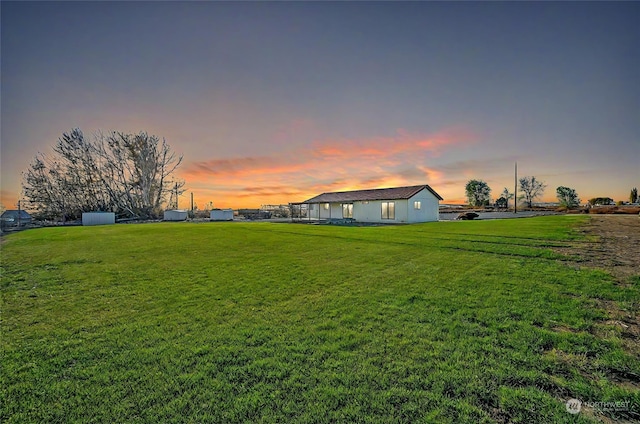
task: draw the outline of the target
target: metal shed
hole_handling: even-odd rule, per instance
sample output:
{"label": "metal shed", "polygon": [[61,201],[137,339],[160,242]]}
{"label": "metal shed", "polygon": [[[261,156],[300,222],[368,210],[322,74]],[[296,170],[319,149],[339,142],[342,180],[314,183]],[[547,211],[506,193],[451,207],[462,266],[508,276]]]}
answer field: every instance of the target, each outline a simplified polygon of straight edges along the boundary
{"label": "metal shed", "polygon": [[233,210],[231,209],[215,209],[210,211],[210,220],[213,221],[232,221],[233,219]]}
{"label": "metal shed", "polygon": [[82,225],[85,226],[104,225],[108,225],[115,224],[115,213],[111,212],[82,212]]}
{"label": "metal shed", "polygon": [[188,213],[186,210],[166,210],[164,213],[164,221],[184,221],[187,219]]}

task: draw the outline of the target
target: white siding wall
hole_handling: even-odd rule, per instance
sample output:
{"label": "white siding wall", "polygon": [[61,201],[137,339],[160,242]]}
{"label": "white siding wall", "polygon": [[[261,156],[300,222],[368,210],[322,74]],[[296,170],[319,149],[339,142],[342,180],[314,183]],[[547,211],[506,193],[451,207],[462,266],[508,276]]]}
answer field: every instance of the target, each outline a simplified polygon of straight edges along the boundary
{"label": "white siding wall", "polygon": [[106,225],[115,224],[115,213],[109,212],[87,212],[82,214],[82,225],[85,226],[102,225]]}
{"label": "white siding wall", "polygon": [[316,213],[312,215],[314,216],[318,216],[317,213],[319,213],[319,218],[322,219],[327,219],[334,216],[331,214],[329,209],[325,209],[325,203],[320,203],[322,204],[315,205],[318,209],[319,207],[319,212],[315,211]]}
{"label": "white siding wall", "polygon": [[[407,200],[401,199],[395,199],[397,200],[382,201],[354,202],[353,218],[357,221],[363,222],[384,223],[398,223],[407,222]],[[395,219],[382,219],[382,202],[393,202],[395,209]]]}
{"label": "white siding wall", "polygon": [[331,218],[334,219],[342,219],[343,214],[342,213],[342,204],[340,203],[332,203],[331,205],[330,203],[331,213]]}
{"label": "white siding wall", "polygon": [[370,201],[366,202],[357,201],[354,202],[353,217],[356,221],[367,222],[377,222],[380,218],[380,205]]}
{"label": "white siding wall", "polygon": [[395,222],[404,222],[402,223],[410,222],[408,219],[408,201],[409,200],[405,199],[395,201]]}
{"label": "white siding wall", "polygon": [[[408,222],[423,222],[438,221],[439,217],[439,201],[432,193],[425,189],[424,189],[408,200]],[[421,202],[421,208],[418,210],[415,209],[414,204],[415,200]]]}

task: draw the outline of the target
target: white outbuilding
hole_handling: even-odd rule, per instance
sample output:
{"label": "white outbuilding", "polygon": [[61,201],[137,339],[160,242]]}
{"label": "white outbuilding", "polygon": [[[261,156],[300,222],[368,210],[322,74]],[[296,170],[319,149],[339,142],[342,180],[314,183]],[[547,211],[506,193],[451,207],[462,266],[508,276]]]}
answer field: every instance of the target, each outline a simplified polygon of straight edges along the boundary
{"label": "white outbuilding", "polygon": [[108,225],[115,224],[115,213],[111,212],[82,212],[82,226]]}
{"label": "white outbuilding", "polygon": [[324,193],[300,203],[297,205],[307,205],[309,219],[326,220],[352,219],[357,222],[380,223],[412,223],[438,221],[439,217],[439,201],[444,199],[428,185],[413,186]]}
{"label": "white outbuilding", "polygon": [[231,209],[213,209],[210,213],[210,220],[213,221],[232,221],[233,219],[233,210]]}
{"label": "white outbuilding", "polygon": [[187,219],[188,213],[186,210],[167,210],[165,211],[164,212],[164,216],[163,220],[166,221],[184,221]]}

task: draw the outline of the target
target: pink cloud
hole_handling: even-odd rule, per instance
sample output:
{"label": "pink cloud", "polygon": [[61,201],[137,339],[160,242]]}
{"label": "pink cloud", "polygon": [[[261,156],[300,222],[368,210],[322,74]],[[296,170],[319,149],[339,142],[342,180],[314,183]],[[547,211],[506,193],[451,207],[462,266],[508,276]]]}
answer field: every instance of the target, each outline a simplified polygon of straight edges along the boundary
{"label": "pink cloud", "polygon": [[190,186],[198,187],[197,191],[236,200],[243,204],[230,206],[246,206],[249,201],[255,206],[264,202],[281,203],[303,200],[320,192],[436,182],[444,178],[441,171],[425,166],[425,161],[440,154],[447,149],[471,143],[475,139],[467,131],[447,131],[431,135],[411,133],[405,130],[398,130],[393,136],[362,139],[335,139],[315,140],[308,149],[296,148],[284,154],[213,159],[187,162],[180,173]]}

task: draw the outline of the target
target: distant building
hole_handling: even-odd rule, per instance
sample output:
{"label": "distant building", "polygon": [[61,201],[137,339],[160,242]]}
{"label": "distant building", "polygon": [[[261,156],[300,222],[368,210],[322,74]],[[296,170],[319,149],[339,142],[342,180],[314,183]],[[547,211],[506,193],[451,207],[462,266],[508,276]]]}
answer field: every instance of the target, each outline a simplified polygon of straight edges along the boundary
{"label": "distant building", "polygon": [[184,210],[168,210],[164,211],[164,221],[184,221],[187,219],[188,215],[188,211]]}
{"label": "distant building", "polygon": [[231,209],[214,209],[210,211],[210,220],[213,221],[232,221],[234,216],[233,210]]}
{"label": "distant building", "polygon": [[1,224],[3,228],[8,227],[12,227],[25,226],[31,224],[32,218],[30,214],[23,210],[5,210],[0,217]]}
{"label": "distant building", "polygon": [[359,222],[380,223],[412,223],[438,221],[439,217],[439,201],[444,199],[428,185],[413,186],[325,193],[296,204],[300,205],[307,205],[309,219],[329,220],[336,219],[352,219]]}
{"label": "distant building", "polygon": [[82,212],[82,225],[84,226],[107,225],[111,225],[115,224],[115,213],[111,212]]}

